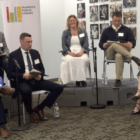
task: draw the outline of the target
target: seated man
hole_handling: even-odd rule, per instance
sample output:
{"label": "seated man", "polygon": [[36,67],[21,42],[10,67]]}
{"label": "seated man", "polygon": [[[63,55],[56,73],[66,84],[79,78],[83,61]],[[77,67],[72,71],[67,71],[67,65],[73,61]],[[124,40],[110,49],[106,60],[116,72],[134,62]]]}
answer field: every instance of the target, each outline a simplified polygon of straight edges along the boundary
{"label": "seated man", "polygon": [[[24,103],[26,109],[29,114],[30,121],[34,123],[37,123],[38,121],[37,117],[35,116],[34,112],[37,113],[40,119],[40,120],[44,121],[48,120],[44,115],[43,110],[45,106],[51,108],[58,96],[62,93],[63,89],[64,88],[60,85],[47,80],[44,80],[43,78],[45,70],[39,53],[37,50],[32,49],[32,38],[30,34],[26,33],[22,33],[20,36],[20,41],[21,47],[14,51],[10,53],[9,57],[8,66],[8,75],[9,79],[16,79],[16,73],[15,64],[13,60],[14,59],[16,60],[20,68],[18,71],[19,91],[22,95],[22,99]],[[31,92],[35,90],[45,90],[50,91],[50,92],[43,102],[33,109],[32,108],[32,97]],[[36,77],[31,75],[30,72],[33,68],[37,70],[41,71],[41,74],[37,76]]]}
{"label": "seated man", "polygon": [[104,50],[105,50],[105,54],[107,59],[111,60],[115,60],[116,64],[116,81],[113,87],[114,88],[118,88],[122,85],[121,82],[123,71],[124,64],[124,60],[128,59],[132,59],[139,67],[140,69],[140,59],[136,57],[132,56],[132,55],[130,52],[131,49],[135,47],[136,43],[135,39],[134,38],[133,34],[130,28],[127,27],[122,24],[122,16],[121,12],[114,12],[112,16],[112,25],[104,30],[101,37],[99,44],[99,47]]}
{"label": "seated man", "polygon": [[8,58],[7,57],[9,54],[9,50],[6,43],[4,35],[1,31],[0,34],[0,67],[2,67],[5,71],[7,75],[8,62]]}
{"label": "seated man", "polygon": [[4,108],[2,103],[1,98],[3,95],[12,95],[13,94],[15,90],[12,88],[2,87],[4,88],[0,89],[0,132],[2,137],[4,138],[9,137],[10,134],[9,133],[7,129],[6,128],[6,124],[7,122],[5,113]]}

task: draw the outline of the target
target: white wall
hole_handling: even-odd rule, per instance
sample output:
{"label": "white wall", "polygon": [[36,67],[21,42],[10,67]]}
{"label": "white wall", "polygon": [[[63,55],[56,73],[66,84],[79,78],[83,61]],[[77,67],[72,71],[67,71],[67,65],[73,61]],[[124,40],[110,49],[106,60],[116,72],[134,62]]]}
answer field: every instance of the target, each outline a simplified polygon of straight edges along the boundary
{"label": "white wall", "polygon": [[45,68],[46,74],[50,75],[49,76],[49,78],[54,78],[59,77],[60,73],[61,54],[62,53],[58,53],[58,51],[62,50],[61,43],[61,38],[62,32],[65,28],[65,20],[64,0],[40,0],[40,7],[41,23],[42,41],[42,49],[43,61]]}
{"label": "white wall", "polygon": [[[89,3],[89,0],[84,0],[80,1],[74,0],[65,0],[65,21],[70,14],[75,14],[77,17],[77,3],[85,3],[86,5],[86,17],[81,20],[86,20],[86,27],[89,38],[89,41],[91,45],[90,32],[90,24],[98,24],[103,23],[105,22],[103,21],[94,22],[90,22],[90,20],[89,7],[94,5],[109,4],[115,4],[115,3],[119,4],[123,2],[123,0],[115,2],[109,2],[111,1],[94,3]],[[103,68],[103,51],[98,47],[99,39],[94,39],[94,46],[97,47],[97,62],[98,74],[98,78],[100,79],[102,74]],[[139,19],[137,15],[137,24],[130,25],[132,26],[137,27],[137,43],[136,47],[132,52],[133,55],[136,56],[140,57],[140,49],[138,44],[140,44],[139,33],[140,35],[140,27],[139,25],[140,21],[140,17]],[[108,78],[114,79],[115,77],[115,66],[114,64],[110,64],[107,68]],[[130,69],[128,64],[125,64],[123,77],[125,78],[129,78],[129,69]],[[140,12],[140,0],[137,0],[137,7],[135,8],[130,8],[133,10],[137,10],[137,14],[138,13]],[[138,74],[138,68],[137,66],[134,62],[132,63],[134,71],[134,76],[136,77],[137,72]],[[90,58],[92,65],[92,69],[93,67],[92,59],[92,53],[90,53]],[[106,20],[105,23],[109,23],[110,23],[111,19],[111,17],[107,22]],[[126,8],[125,7],[124,11],[128,11],[130,9]],[[92,70],[92,77],[93,75],[93,69]],[[128,24],[127,26],[129,26]]]}

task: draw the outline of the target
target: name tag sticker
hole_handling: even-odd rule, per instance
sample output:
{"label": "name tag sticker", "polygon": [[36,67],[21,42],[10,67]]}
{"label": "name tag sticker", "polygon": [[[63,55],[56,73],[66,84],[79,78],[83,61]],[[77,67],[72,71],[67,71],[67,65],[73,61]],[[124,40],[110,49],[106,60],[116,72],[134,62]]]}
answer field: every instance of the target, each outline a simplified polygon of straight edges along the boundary
{"label": "name tag sticker", "polygon": [[39,64],[40,63],[39,59],[36,59],[35,62],[35,64]]}
{"label": "name tag sticker", "polygon": [[85,34],[83,33],[81,34],[79,34],[80,39],[81,38],[85,36]]}
{"label": "name tag sticker", "polygon": [[3,47],[3,43],[0,43],[0,47]]}
{"label": "name tag sticker", "polygon": [[118,33],[118,36],[122,36],[123,38],[124,34],[125,33]]}

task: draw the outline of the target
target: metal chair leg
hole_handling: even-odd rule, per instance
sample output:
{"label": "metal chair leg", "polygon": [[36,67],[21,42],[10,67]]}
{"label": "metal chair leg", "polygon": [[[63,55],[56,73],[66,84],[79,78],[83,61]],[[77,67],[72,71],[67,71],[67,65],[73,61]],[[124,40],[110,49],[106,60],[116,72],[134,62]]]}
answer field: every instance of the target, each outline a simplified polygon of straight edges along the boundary
{"label": "metal chair leg", "polygon": [[90,79],[90,85],[92,86],[91,73],[91,71],[90,62],[88,67]]}
{"label": "metal chair leg", "polygon": [[38,100],[38,106],[39,104],[40,99],[40,95],[39,93]]}
{"label": "metal chair leg", "polygon": [[26,123],[25,120],[25,107],[23,102],[22,106],[23,104],[23,123],[25,124]]}

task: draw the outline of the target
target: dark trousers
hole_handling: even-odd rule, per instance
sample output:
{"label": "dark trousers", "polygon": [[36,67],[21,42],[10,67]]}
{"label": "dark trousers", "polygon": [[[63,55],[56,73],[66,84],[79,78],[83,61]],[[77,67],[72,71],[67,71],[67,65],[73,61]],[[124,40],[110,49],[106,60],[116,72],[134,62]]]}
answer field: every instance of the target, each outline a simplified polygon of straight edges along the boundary
{"label": "dark trousers", "polygon": [[25,107],[28,113],[32,113],[33,112],[32,107],[32,94],[31,96],[32,91],[41,90],[46,90],[50,92],[48,95],[41,104],[38,105],[38,109],[41,110],[46,106],[50,108],[51,108],[58,96],[62,93],[63,89],[64,88],[60,85],[47,80],[40,80],[42,81],[37,81],[35,85],[33,85],[28,81],[23,82],[19,84],[19,91],[22,95],[22,99],[25,105]]}
{"label": "dark trousers", "polygon": [[3,104],[1,100],[1,96],[0,98],[0,126],[5,125],[7,122],[5,113]]}
{"label": "dark trousers", "polygon": [[8,67],[8,58],[6,57],[0,57],[0,67],[2,67],[5,71],[7,75]]}

